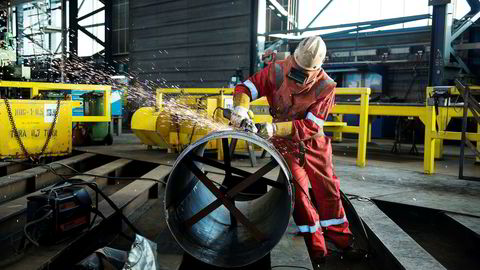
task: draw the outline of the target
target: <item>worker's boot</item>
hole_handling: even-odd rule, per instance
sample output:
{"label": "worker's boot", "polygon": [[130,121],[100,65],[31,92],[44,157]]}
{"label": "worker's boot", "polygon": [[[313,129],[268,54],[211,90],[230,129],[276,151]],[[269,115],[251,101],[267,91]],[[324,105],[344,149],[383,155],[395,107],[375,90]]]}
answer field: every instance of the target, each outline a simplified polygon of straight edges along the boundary
{"label": "worker's boot", "polygon": [[326,261],[326,257],[320,257],[312,259],[313,270],[316,270],[325,269]]}
{"label": "worker's boot", "polygon": [[341,256],[345,257],[343,258],[345,259],[354,262],[363,260],[367,258],[368,256],[368,251],[363,249],[355,248],[351,246],[349,246],[349,247],[343,250],[342,251]]}

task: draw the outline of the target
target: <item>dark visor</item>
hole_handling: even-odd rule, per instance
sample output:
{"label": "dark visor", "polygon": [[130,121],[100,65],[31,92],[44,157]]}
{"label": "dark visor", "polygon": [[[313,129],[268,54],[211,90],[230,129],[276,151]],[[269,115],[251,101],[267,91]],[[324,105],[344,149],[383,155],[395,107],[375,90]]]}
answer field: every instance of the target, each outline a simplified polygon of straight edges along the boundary
{"label": "dark visor", "polygon": [[292,67],[289,73],[288,72],[288,77],[296,82],[301,84],[305,84],[307,79],[308,79],[308,75],[303,71],[300,70],[293,67]]}

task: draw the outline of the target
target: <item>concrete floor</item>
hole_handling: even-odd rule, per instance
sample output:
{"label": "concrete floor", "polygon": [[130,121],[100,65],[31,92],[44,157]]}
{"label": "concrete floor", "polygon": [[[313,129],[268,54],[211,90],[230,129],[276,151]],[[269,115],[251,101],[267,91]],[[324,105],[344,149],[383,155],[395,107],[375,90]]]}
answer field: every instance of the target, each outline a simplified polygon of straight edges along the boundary
{"label": "concrete floor", "polygon": [[[341,179],[341,189],[350,197],[354,207],[367,226],[370,235],[375,235],[376,249],[392,255],[395,261],[405,269],[464,269],[473,265],[478,265],[480,256],[479,251],[473,251],[473,255],[464,255],[472,252],[467,245],[462,246],[458,241],[466,235],[467,239],[474,239],[478,245],[480,222],[480,182],[458,180],[458,146],[446,145],[444,159],[436,161],[437,174],[433,175],[423,175],[423,163],[422,146],[417,146],[420,153],[419,157],[408,155],[409,145],[403,145],[401,154],[391,154],[392,141],[378,140],[368,146],[367,153],[368,165],[364,168],[355,167],[356,147],[354,141],[347,141],[333,144],[337,176]],[[133,134],[125,134],[115,138],[114,146],[100,146],[78,147],[77,150],[112,155],[125,158],[138,159],[172,166],[176,155],[157,150],[147,150]],[[371,263],[356,265],[332,264],[325,269],[380,269],[378,259],[374,259]],[[465,175],[480,176],[480,166],[475,164],[473,156],[469,155],[465,162]],[[234,164],[246,170],[256,170],[249,166],[248,160],[240,160]],[[444,227],[444,221],[451,229],[449,237],[441,237],[445,230],[436,227]],[[421,215],[422,211],[427,211],[424,216],[433,217],[427,220],[413,218],[417,215]],[[437,226],[429,230],[433,220],[438,220]],[[402,215],[403,209],[408,209],[407,214]],[[259,160],[259,166],[265,161]],[[349,219],[355,218],[349,215]]]}

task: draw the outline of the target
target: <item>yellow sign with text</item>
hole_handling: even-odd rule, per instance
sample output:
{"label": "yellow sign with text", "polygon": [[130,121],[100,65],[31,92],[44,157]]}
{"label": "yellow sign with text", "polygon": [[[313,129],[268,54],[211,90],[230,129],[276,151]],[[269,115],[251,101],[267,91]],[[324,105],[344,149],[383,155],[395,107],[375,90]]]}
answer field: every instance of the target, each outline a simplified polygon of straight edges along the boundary
{"label": "yellow sign with text", "polygon": [[[33,156],[41,154],[42,149],[45,143],[57,113],[57,101],[53,100],[13,100],[8,100],[10,106],[12,115],[17,131],[19,137],[28,153]],[[72,150],[72,101],[61,101],[57,118],[48,144],[42,156],[57,156],[70,154]],[[9,116],[5,100],[0,99],[0,158],[25,158],[25,154],[21,148],[14,131]]]}

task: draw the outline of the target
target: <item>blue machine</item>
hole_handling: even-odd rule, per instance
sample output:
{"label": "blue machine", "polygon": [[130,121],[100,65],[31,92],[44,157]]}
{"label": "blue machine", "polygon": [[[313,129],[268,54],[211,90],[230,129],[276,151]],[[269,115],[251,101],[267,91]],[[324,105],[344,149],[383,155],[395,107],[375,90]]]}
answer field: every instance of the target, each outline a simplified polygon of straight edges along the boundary
{"label": "blue machine", "polygon": [[111,115],[114,116],[122,116],[123,114],[123,98],[124,90],[122,89],[112,89],[111,96]]}
{"label": "blue machine", "polygon": [[[72,90],[71,92],[72,100],[75,101],[79,101],[83,103],[83,98],[79,96],[82,96],[80,95],[85,94],[85,91],[79,90]],[[84,116],[84,111],[83,106],[79,107],[74,107],[72,110],[72,116]]]}

